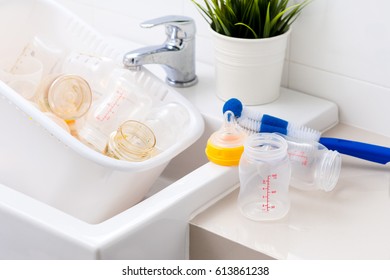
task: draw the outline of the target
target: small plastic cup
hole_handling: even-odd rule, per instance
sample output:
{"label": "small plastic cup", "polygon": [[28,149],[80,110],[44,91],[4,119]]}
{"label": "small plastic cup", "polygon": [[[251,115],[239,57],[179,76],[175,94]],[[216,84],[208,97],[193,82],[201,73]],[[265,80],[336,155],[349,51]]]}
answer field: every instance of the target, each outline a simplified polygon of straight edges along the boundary
{"label": "small plastic cup", "polygon": [[40,82],[42,78],[43,66],[41,61],[33,57],[25,57],[18,61],[12,68],[10,72],[2,71],[3,80],[12,88],[18,93],[29,101],[33,98],[36,89]]}

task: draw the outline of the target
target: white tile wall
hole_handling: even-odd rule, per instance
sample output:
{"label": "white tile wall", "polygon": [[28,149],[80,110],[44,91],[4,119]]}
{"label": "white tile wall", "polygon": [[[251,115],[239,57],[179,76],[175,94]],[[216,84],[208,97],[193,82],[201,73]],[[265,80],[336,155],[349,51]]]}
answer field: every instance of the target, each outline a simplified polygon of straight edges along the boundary
{"label": "white tile wall", "polygon": [[390,0],[372,0],[368,2],[363,0],[314,0],[295,25],[290,49],[289,78],[289,87],[334,101],[340,106],[340,117],[343,122],[364,128],[381,134],[390,135],[390,82],[390,18],[388,14],[390,7]]}
{"label": "white tile wall", "polygon": [[[289,52],[284,79],[285,86],[313,95],[336,102],[340,109],[340,118],[342,122],[390,136],[390,18],[388,14],[390,7],[390,0],[313,0],[295,24],[290,42]],[[213,52],[207,24],[190,0],[110,0],[56,0],[71,9],[105,35],[124,38],[140,44],[160,44],[164,38],[164,32],[162,28],[143,30],[137,25],[144,20],[170,14],[183,14],[195,19],[198,31],[197,42],[197,57],[201,62],[213,63]]]}

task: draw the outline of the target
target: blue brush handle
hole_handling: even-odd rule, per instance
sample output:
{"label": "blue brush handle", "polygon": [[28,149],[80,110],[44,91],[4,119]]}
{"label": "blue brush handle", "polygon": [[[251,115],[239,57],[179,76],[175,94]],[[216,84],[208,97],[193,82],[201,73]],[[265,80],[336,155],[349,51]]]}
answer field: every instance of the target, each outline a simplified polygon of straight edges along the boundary
{"label": "blue brush handle", "polygon": [[321,137],[319,141],[322,144],[326,147],[331,150],[335,150],[342,154],[348,155],[362,159],[374,162],[383,164],[387,164],[390,160],[390,148],[371,144],[342,139],[334,138]]}

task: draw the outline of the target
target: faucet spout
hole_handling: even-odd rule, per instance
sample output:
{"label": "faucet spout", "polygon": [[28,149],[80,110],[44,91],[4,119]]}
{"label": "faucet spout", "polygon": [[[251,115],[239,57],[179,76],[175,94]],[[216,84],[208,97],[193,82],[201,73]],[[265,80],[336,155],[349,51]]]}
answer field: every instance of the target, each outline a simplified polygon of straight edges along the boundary
{"label": "faucet spout", "polygon": [[170,50],[163,45],[159,46],[150,46],[137,49],[127,53],[124,55],[123,60],[125,67],[129,68],[141,66],[145,64],[162,64],[166,64],[165,59],[165,53]]}
{"label": "faucet spout", "polygon": [[191,61],[189,57],[188,50],[181,49],[166,45],[162,45],[160,46],[153,46],[141,48],[130,52],[126,54],[123,59],[124,66],[130,70],[139,70],[142,65],[151,64],[158,64],[163,67],[167,75],[166,82],[172,86],[183,87],[193,85],[197,80],[195,73],[195,67],[194,69],[195,62]]}
{"label": "faucet spout", "polygon": [[197,78],[195,72],[195,29],[193,20],[186,17],[173,16],[169,16],[145,22],[140,26],[147,27],[152,27],[161,24],[165,24],[167,37],[166,41],[162,45],[145,47],[126,53],[123,58],[124,67],[130,70],[140,70],[142,65],[151,64],[158,64],[163,67],[167,75],[166,81],[169,85],[177,87],[188,87],[197,83]]}

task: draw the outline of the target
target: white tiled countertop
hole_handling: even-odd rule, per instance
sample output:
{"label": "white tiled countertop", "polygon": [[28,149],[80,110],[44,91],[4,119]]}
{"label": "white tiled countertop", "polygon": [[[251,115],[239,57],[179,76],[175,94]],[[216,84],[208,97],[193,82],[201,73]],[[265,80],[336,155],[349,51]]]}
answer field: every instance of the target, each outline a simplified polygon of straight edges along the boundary
{"label": "white tiled countertop", "polygon": [[[320,191],[307,192],[291,189],[291,208],[288,215],[283,219],[271,222],[255,222],[247,219],[238,212],[236,201],[238,193],[238,188],[191,220],[191,226],[213,235],[216,240],[220,239],[225,241],[224,248],[219,248],[215,241],[212,250],[218,250],[229,251],[227,246],[234,246],[235,250],[240,247],[244,248],[243,253],[235,257],[246,259],[245,250],[256,257],[263,255],[278,259],[390,259],[390,166],[377,164],[347,156],[343,156],[343,162],[340,177],[337,185],[333,191],[328,193]],[[325,136],[343,138],[386,146],[390,146],[390,139],[385,137],[345,125],[339,125],[326,133]],[[210,248],[202,250],[202,246],[209,243],[205,240],[194,238],[196,243],[190,245],[199,249],[196,258],[212,259],[219,254],[208,254]],[[234,251],[229,258],[235,258]]]}

